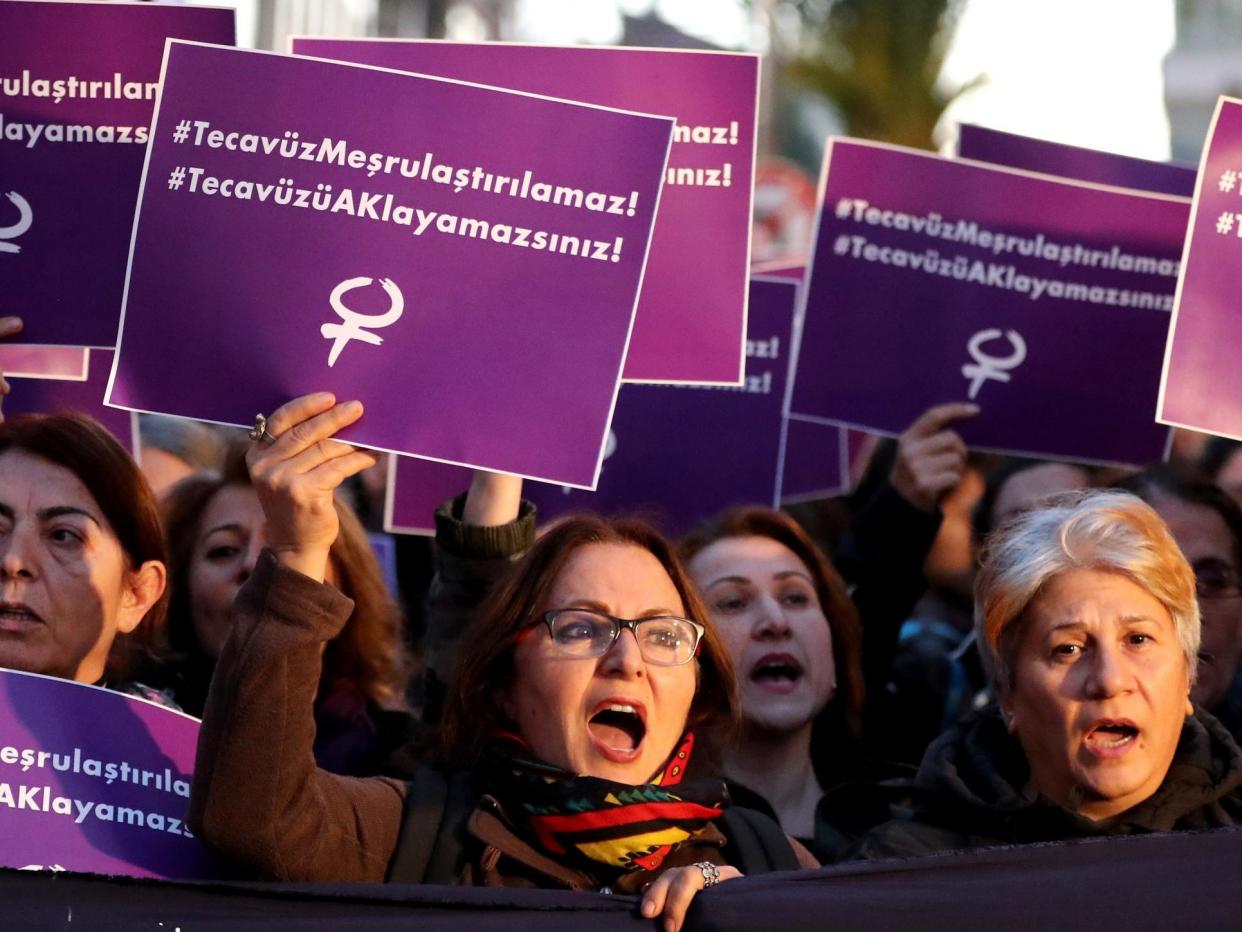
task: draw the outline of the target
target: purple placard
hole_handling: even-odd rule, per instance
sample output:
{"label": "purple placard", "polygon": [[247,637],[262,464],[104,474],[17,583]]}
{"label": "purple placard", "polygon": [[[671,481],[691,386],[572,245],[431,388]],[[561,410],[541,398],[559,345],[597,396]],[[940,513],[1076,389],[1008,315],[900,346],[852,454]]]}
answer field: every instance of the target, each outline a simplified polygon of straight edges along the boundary
{"label": "purple placard", "polygon": [[1202,157],[1174,313],[1162,371],[1157,416],[1162,423],[1242,440],[1242,395],[1236,388],[1242,355],[1242,328],[1238,325],[1237,298],[1242,279],[1238,268],[1242,253],[1242,143],[1242,101],[1222,96],[1218,101]]}
{"label": "purple placard", "polygon": [[772,277],[785,278],[800,282],[805,279],[806,269],[805,263],[791,264],[787,259],[779,259],[770,261],[753,264],[751,270],[752,275],[760,275]]}
{"label": "purple placard", "polygon": [[[622,388],[612,426],[612,434],[598,490],[593,494],[538,482],[526,483],[523,495],[537,505],[541,521],[575,510],[587,509],[610,513],[639,511],[657,520],[668,534],[682,534],[730,505],[748,503],[776,504],[782,410],[797,287],[794,282],[756,278],[751,281],[746,381],[742,387],[627,385]],[[437,465],[398,457],[390,474],[389,529],[418,531],[429,526],[435,506],[469,487],[470,477],[464,469],[453,475],[430,467]]]}
{"label": "purple placard", "polygon": [[628,48],[558,47],[504,43],[472,44],[423,40],[361,40],[293,38],[290,48],[297,53],[477,82],[626,109],[676,116],[678,124],[647,273],[624,373],[626,381],[683,382],[739,384],[743,361],[758,96],[758,55],[743,53]]}
{"label": "purple placard", "polygon": [[121,306],[127,252],[165,38],[176,37],[231,45],[234,41],[233,10],[134,3],[79,3],[0,0],[0,188],[0,315],[21,315],[25,326],[18,339],[24,343],[114,347]]}
{"label": "purple placard", "polygon": [[956,428],[971,447],[1051,458],[1138,465],[1162,458],[1170,432],[1153,422],[1159,370],[1189,202],[1172,196],[1122,191],[874,143],[835,139],[826,148],[816,245],[805,298],[805,322],[790,408],[793,417],[836,423],[896,436],[933,403],[974,400],[983,412]]}
{"label": "purple placard", "polygon": [[388,465],[384,528],[386,532],[431,536],[435,534],[434,512],[443,502],[467,490],[471,484],[472,472],[468,469],[437,462],[409,457],[391,456]]}
{"label": "purple placard", "polygon": [[367,415],[340,436],[360,445],[591,488],[596,480],[642,277],[673,128],[671,119],[348,64],[171,42],[135,230],[118,358],[108,401],[121,406],[241,426],[308,390],[363,400]]}
{"label": "purple placard", "polygon": [[1185,197],[1193,196],[1197,172],[1193,166],[1142,159],[1024,136],[970,124],[960,124],[957,151],[959,157],[1090,182]]}
{"label": "purple placard", "polygon": [[89,350],[88,366],[85,381],[56,379],[13,377],[11,394],[4,400],[3,411],[6,416],[30,413],[76,412],[88,415],[98,421],[114,435],[123,446],[133,454],[138,448],[136,440],[136,415],[128,411],[105,406],[103,400],[112,364],[112,350]]}
{"label": "purple placard", "polygon": [[0,669],[0,864],[10,867],[53,869],[154,878],[183,879],[222,877],[225,871],[184,826],[200,721],[185,714],[113,691],[39,675]]}
{"label": "purple placard", "polygon": [[73,347],[38,345],[0,345],[0,374],[11,377],[21,377],[83,381],[87,376],[89,350],[84,347]]}
{"label": "purple placard", "polygon": [[787,419],[783,443],[782,482],[779,495],[782,504],[830,497],[842,494],[849,489],[849,462],[846,430],[838,426],[792,419]]}

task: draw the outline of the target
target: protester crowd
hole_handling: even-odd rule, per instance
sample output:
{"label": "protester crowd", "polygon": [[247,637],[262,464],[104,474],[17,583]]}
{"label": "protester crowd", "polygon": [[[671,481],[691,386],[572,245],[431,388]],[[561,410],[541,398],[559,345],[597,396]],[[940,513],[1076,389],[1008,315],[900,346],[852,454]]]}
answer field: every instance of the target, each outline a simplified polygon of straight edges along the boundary
{"label": "protester crowd", "polygon": [[331,439],[364,414],[361,405],[319,393],[290,401],[250,437],[204,426],[149,425],[142,470],[110,434],[81,414],[24,415],[0,424],[0,665],[124,691],[203,716],[189,822],[199,837],[254,879],[433,882],[617,891],[641,895],[641,911],[676,929],[697,892],[735,876],[845,861],[1109,835],[1229,826],[1242,816],[1242,514],[1231,479],[1239,457],[1222,443],[1182,444],[1172,462],[1132,473],[971,453],[954,429],[974,408],[949,404],[928,410],[898,440],[881,442],[852,494],[779,511],[744,501],[677,541],[638,519],[580,513],[543,526],[515,477],[479,472],[468,490],[437,510],[434,549],[409,551],[387,574],[355,509],[375,517],[376,456]]}

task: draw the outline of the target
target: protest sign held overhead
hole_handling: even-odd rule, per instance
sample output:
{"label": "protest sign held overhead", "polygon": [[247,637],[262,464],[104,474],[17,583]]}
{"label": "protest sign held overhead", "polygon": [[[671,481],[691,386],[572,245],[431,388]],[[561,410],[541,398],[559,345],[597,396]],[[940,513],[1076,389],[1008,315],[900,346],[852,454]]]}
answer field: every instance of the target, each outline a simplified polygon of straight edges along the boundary
{"label": "protest sign held overhead", "polygon": [[23,317],[22,343],[114,347],[120,312],[127,254],[149,128],[166,37],[230,44],[235,40],[233,10],[134,3],[77,3],[0,0],[0,221],[0,314]]}
{"label": "protest sign held overhead", "polygon": [[564,47],[503,43],[474,44],[423,40],[358,40],[293,38],[294,53],[380,66],[675,117],[677,122],[648,267],[624,374],[626,381],[741,383],[743,360],[756,134],[759,58],[749,53],[628,48]]}
{"label": "protest sign held overhead", "polygon": [[109,430],[124,447],[132,453],[136,450],[135,431],[135,415],[128,411],[105,406],[103,400],[113,360],[113,352],[106,350],[87,350],[85,378],[80,380],[44,376],[22,377],[6,371],[5,378],[12,379],[10,395],[4,401],[3,411],[6,417],[29,413],[80,413],[93,418]]}
{"label": "protest sign held overhead", "polygon": [[[592,510],[606,513],[641,512],[659,521],[666,532],[679,535],[731,505],[744,501],[777,505],[782,404],[790,360],[789,351],[796,292],[795,283],[771,279],[752,279],[747,375],[742,387],[710,386],[624,385],[619,396],[598,488],[592,493],[539,482],[526,483],[522,495],[536,504],[541,522],[571,511]],[[447,474],[436,465],[402,457],[393,462],[388,507],[390,529],[423,532],[433,531],[432,512],[440,502],[470,486],[469,473]]]}
{"label": "protest sign held overhead", "polygon": [[971,400],[982,412],[957,428],[971,448],[1101,463],[1141,464],[1162,458],[1169,434],[1152,419],[1189,201],[1182,198],[1095,186],[874,143],[834,138],[826,150],[821,211],[805,302],[805,316],[790,416],[841,424],[895,436],[932,404]]}
{"label": "protest sign held overhead", "polygon": [[1164,423],[1242,440],[1242,394],[1235,390],[1242,353],[1242,326],[1238,321],[1237,298],[1242,281],[1239,263],[1242,251],[1242,101],[1223,97],[1218,100],[1199,171],[1176,302],[1161,376],[1158,417]]}
{"label": "protest sign held overhead", "polygon": [[340,63],[173,42],[169,52],[134,238],[120,346],[108,402],[131,408],[244,426],[295,396],[319,389],[364,402],[366,414],[340,437],[373,448],[588,487],[595,483],[636,305],[672,134],[672,119]]}
{"label": "protest sign held overhead", "polygon": [[225,876],[223,866],[193,835],[185,823],[200,722],[188,715],[115,691],[35,674],[0,669],[0,866],[174,879],[204,879]]}
{"label": "protest sign held overhead", "polygon": [[1194,192],[1196,172],[1193,166],[1144,159],[1043,140],[970,124],[961,124],[956,149],[959,157],[1095,183],[1190,198]]}

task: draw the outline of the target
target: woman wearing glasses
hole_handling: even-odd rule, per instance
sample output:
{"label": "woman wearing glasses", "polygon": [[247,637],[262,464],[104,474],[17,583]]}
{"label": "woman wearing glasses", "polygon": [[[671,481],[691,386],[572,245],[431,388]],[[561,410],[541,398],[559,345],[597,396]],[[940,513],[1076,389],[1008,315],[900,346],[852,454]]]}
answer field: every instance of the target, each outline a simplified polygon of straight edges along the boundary
{"label": "woman wearing glasses", "polygon": [[322,581],[336,527],[331,495],[340,481],[373,463],[372,455],[325,441],[361,415],[361,406],[318,395],[291,401],[268,421],[275,442],[259,441],[248,457],[267,519],[269,547],[238,598],[236,623],[222,654],[205,712],[191,804],[191,825],[207,843],[268,877],[293,880],[444,882],[596,890],[640,895],[643,916],[662,915],[670,932],[678,928],[691,899],[701,889],[746,871],[815,865],[767,819],[729,810],[722,782],[712,775],[694,729],[734,718],[732,671],[725,651],[688,579],[666,543],[645,525],[585,517],[564,521],[541,538],[494,591],[463,638],[463,659],[446,706],[445,735],[453,776],[422,767],[411,781],[339,778],[314,768],[312,706],[323,646],[349,615],[350,602]]}

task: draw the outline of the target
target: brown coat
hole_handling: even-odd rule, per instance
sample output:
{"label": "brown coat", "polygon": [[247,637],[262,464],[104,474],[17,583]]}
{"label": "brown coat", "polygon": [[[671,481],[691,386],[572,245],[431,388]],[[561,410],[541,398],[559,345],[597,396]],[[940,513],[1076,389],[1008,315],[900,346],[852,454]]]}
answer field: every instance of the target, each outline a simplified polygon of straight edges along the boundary
{"label": "brown coat", "polygon": [[[295,881],[384,881],[398,844],[407,784],[391,778],[345,778],[316,768],[312,754],[314,727],[311,713],[324,644],[337,635],[352,610],[352,602],[334,589],[280,566],[270,552],[265,552],[237,598],[234,626],[217,667],[206,705],[190,802],[189,825],[206,844],[265,878]],[[599,889],[600,883],[588,874],[545,857],[510,831],[496,801],[484,796],[466,822],[469,857],[459,880],[471,884]],[[665,868],[706,860],[723,864],[724,837],[712,827],[699,844],[678,849],[665,863]],[[810,868],[818,864],[798,845],[799,862]],[[616,884],[619,893],[640,882],[635,876]]]}

